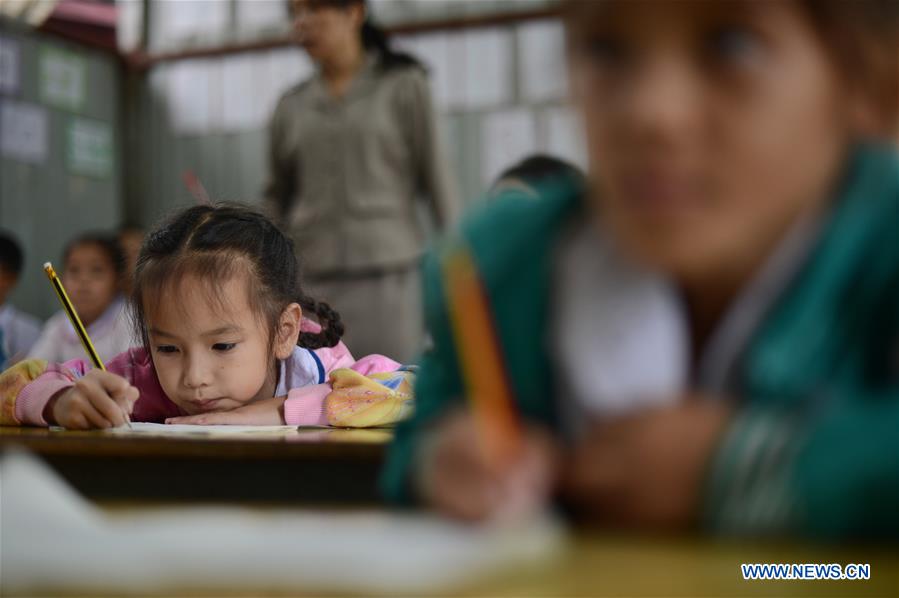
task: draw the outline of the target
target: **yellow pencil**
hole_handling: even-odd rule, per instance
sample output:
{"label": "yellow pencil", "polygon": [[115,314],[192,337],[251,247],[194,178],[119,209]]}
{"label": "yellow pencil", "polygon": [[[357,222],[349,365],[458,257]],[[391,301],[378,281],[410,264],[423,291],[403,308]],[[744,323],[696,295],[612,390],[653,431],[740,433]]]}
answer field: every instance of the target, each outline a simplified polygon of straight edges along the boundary
{"label": "yellow pencil", "polygon": [[[94,346],[83,324],[67,294],[51,263],[46,261],[43,268],[67,314],[73,327],[78,335],[82,345],[93,364],[95,368],[106,371],[106,368]],[[131,428],[130,419],[127,413],[124,413],[126,422]]]}

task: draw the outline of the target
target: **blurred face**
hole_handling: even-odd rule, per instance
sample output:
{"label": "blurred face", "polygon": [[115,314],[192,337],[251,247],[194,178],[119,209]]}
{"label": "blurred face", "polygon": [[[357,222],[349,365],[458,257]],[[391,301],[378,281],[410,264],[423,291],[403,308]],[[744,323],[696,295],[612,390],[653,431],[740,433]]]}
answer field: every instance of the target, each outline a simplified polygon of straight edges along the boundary
{"label": "blurred face", "polygon": [[851,135],[841,82],[828,54],[798,6],[788,1],[613,1],[573,3],[570,25],[572,89],[585,119],[596,207],[604,226],[627,249],[650,264],[683,279],[704,279],[751,272],[800,214],[824,203],[834,185]]}
{"label": "blurred face", "polygon": [[235,276],[223,285],[220,301],[212,301],[207,283],[192,275],[179,282],[173,293],[162,293],[163,297],[176,296],[175,300],[160,300],[147,314],[151,355],[163,390],[172,401],[189,414],[230,410],[259,399],[273,397],[276,381],[276,364],[268,359],[272,354],[266,327],[254,313],[248,301],[246,276]]}
{"label": "blurred face", "polygon": [[89,325],[98,319],[115,298],[119,291],[119,282],[113,262],[105,251],[96,243],[84,243],[76,246],[70,251],[66,261],[63,276],[63,284],[83,323]]}
{"label": "blurred face", "polygon": [[331,5],[321,0],[293,0],[292,4],[293,24],[297,39],[307,52],[312,60],[318,63],[327,62],[342,54],[347,48],[360,43],[360,30],[364,17],[364,7],[360,4],[355,4],[345,8]]}

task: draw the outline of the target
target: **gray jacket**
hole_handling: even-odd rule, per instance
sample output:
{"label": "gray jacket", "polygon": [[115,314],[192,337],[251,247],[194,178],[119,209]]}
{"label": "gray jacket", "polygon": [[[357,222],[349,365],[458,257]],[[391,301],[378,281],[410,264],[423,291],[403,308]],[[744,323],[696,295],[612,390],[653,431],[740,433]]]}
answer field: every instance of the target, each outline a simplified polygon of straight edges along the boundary
{"label": "gray jacket", "polygon": [[417,198],[427,200],[437,226],[442,228],[454,219],[458,204],[437,140],[436,122],[425,72],[416,66],[381,71],[372,55],[342,98],[333,99],[319,73],[286,93],[280,100],[270,125],[269,181],[264,194],[268,210],[294,240],[305,272],[316,276],[408,266],[422,254],[425,238],[415,204]]}

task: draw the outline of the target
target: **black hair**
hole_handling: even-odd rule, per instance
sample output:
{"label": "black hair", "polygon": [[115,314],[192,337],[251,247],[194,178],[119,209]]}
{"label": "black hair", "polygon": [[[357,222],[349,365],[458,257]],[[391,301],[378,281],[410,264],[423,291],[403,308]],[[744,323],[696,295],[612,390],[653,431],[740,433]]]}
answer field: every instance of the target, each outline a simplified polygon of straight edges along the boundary
{"label": "black hair", "polygon": [[24,256],[20,246],[16,240],[10,235],[0,231],[0,267],[2,267],[16,276],[20,275],[24,262]]}
{"label": "black hair", "polygon": [[123,251],[116,236],[103,232],[88,232],[77,237],[68,243],[65,248],[63,254],[63,264],[65,265],[74,249],[80,246],[87,245],[94,245],[100,248],[106,254],[112,265],[119,283],[121,282],[125,274],[126,268],[126,263]]}
{"label": "black hair", "polygon": [[564,178],[582,186],[585,182],[585,176],[582,170],[573,164],[552,156],[543,154],[535,154],[525,158],[516,164],[501,173],[497,178],[494,185],[506,179],[515,178],[529,185],[537,185],[549,179]]}
{"label": "black hair", "polygon": [[136,268],[132,296],[133,312],[137,331],[145,346],[149,345],[146,323],[147,305],[156,303],[174,282],[187,275],[196,275],[210,284],[210,298],[221,300],[218,285],[242,271],[247,273],[252,279],[248,299],[256,314],[267,322],[272,343],[274,343],[281,314],[290,303],[297,302],[306,314],[313,314],[322,327],[320,333],[301,331],[297,344],[308,349],[336,346],[345,331],[339,314],[326,303],[309,298],[301,289],[299,264],[295,254],[293,242],[262,214],[244,206],[218,204],[195,206],[179,211],[148,235],[142,247]]}
{"label": "black hair", "polygon": [[[385,31],[374,23],[366,10],[367,15],[360,32],[362,45],[365,50],[375,52],[379,60],[379,67],[385,71],[407,67],[417,67],[426,72],[425,66],[415,57],[410,54],[393,50],[389,37]],[[368,10],[368,0],[313,0],[312,4],[345,9],[355,5],[361,5]]]}

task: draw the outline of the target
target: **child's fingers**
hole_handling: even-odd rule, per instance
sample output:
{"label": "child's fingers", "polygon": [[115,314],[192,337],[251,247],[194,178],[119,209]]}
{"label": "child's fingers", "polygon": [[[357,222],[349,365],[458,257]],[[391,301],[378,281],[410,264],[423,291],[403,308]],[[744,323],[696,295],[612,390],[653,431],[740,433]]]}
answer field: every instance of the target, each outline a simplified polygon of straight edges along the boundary
{"label": "child's fingers", "polygon": [[[125,424],[125,406],[102,391],[95,394],[90,397],[91,404],[95,410],[99,413],[114,426],[120,426]],[[128,409],[130,412],[130,405]]]}
{"label": "child's fingers", "polygon": [[[125,424],[124,415],[121,408],[109,394],[108,389],[103,385],[104,380],[98,376],[84,377],[76,382],[76,388],[78,395],[75,399],[75,403],[95,427],[104,428]],[[107,372],[99,372],[105,374]]]}
{"label": "child's fingers", "polygon": [[93,428],[105,429],[113,426],[113,423],[106,418],[100,411],[98,411],[90,401],[85,400],[80,406],[79,412],[87,421],[89,425],[88,427]]}
{"label": "child's fingers", "polygon": [[123,377],[107,371],[99,370],[93,370],[90,377],[111,396],[117,396],[127,392],[129,387],[132,387],[129,381]]}
{"label": "child's fingers", "polygon": [[90,429],[92,427],[85,416],[79,412],[68,414],[58,423],[67,429],[82,430]]}
{"label": "child's fingers", "polygon": [[425,485],[432,502],[437,509],[450,515],[468,520],[478,520],[486,518],[498,507],[499,489],[496,478],[490,472],[470,416],[454,417],[445,423],[433,448],[432,457],[425,473]]}
{"label": "child's fingers", "polygon": [[139,390],[135,387],[129,384],[127,387],[121,390],[110,393],[110,395],[125,413],[131,414],[134,404],[138,399],[140,395]]}

